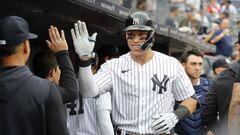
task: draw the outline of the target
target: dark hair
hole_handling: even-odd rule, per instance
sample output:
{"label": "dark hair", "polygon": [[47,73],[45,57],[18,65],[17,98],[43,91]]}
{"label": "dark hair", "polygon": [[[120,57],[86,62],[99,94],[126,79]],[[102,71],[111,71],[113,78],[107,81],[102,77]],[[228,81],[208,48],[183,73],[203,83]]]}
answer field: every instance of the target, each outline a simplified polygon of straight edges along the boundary
{"label": "dark hair", "polygon": [[102,46],[98,51],[97,49],[99,61],[98,66],[99,64],[98,68],[100,68],[100,67],[104,62],[105,64],[105,57],[108,57],[110,59],[119,57],[120,54],[116,46],[110,45],[109,44]]}
{"label": "dark hair", "polygon": [[0,46],[0,57],[5,57],[10,56],[16,53],[17,52],[17,48],[20,46],[9,46],[5,45],[7,46]]}
{"label": "dark hair", "polygon": [[189,56],[192,55],[198,56],[203,58],[203,55],[198,49],[194,48],[190,50],[186,50],[181,57],[181,63],[186,63]]}
{"label": "dark hair", "polygon": [[174,5],[171,5],[170,8],[170,12],[174,12],[174,11],[178,10],[178,6]]}
{"label": "dark hair", "polygon": [[20,46],[0,46],[0,65],[4,64],[3,63],[3,60],[1,60],[5,57],[11,56],[12,55],[16,53],[17,52],[17,48]]}
{"label": "dark hair", "polygon": [[48,50],[42,50],[40,51],[34,55],[32,67],[33,69],[33,73],[38,76],[44,78],[46,78],[51,69],[56,69],[58,65],[55,55],[52,51]]}
{"label": "dark hair", "polygon": [[230,15],[228,11],[225,11],[221,13],[226,17],[224,18],[229,18]]}

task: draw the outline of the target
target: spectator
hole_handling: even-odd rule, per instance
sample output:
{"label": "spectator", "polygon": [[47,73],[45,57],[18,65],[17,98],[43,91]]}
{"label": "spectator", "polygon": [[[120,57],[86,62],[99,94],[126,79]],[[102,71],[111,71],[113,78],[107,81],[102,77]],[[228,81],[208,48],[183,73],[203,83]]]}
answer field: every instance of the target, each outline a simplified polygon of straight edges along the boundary
{"label": "spectator", "polygon": [[177,17],[179,13],[178,7],[174,5],[173,4],[170,8],[170,15],[166,18],[165,23],[165,25],[169,26],[169,27],[177,29],[179,25],[177,21],[176,20]]}
{"label": "spectator", "polygon": [[211,44],[215,44],[216,46],[216,55],[221,55],[226,57],[230,57],[232,55],[233,49],[232,42],[232,38],[230,34],[230,30],[228,29],[229,27],[229,20],[227,19],[223,19],[221,22],[220,27],[221,28],[214,33],[210,42]]}
{"label": "spectator", "polygon": [[190,7],[189,6],[186,10],[186,16],[180,23],[180,28],[183,27],[187,27],[191,29],[191,33],[193,34],[197,34],[198,31],[200,27],[200,22],[196,20],[196,18],[194,16],[193,9]]}
{"label": "spectator", "polygon": [[208,6],[207,5],[208,11],[208,12],[211,16],[211,20],[215,20],[215,19],[219,18],[219,16],[221,12],[220,7],[220,3],[219,5],[218,1],[214,0],[209,0],[210,2]]}
{"label": "spectator", "polygon": [[222,7],[221,8],[221,12],[229,12],[231,14],[237,14],[238,13],[236,8],[231,2],[231,0],[223,0]]}

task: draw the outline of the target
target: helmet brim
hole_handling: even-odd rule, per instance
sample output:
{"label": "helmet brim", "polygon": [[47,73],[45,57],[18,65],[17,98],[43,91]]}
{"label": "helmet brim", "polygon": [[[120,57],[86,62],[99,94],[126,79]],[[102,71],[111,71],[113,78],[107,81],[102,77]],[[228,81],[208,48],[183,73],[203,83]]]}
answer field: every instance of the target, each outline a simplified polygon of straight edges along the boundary
{"label": "helmet brim", "polygon": [[131,25],[129,26],[122,31],[151,31],[154,29],[150,27],[145,25]]}

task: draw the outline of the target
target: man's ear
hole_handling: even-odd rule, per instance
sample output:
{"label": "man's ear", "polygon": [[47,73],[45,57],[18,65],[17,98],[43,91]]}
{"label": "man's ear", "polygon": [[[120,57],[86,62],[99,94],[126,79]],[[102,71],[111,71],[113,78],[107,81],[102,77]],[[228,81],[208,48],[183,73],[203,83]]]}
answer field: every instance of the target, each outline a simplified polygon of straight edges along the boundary
{"label": "man's ear", "polygon": [[27,40],[23,42],[23,52],[26,53],[30,53],[30,45],[28,40]]}
{"label": "man's ear", "polygon": [[186,63],[181,63],[184,68],[186,67]]}
{"label": "man's ear", "polygon": [[55,70],[53,69],[51,69],[48,74],[49,79],[50,78],[53,78],[55,75]]}

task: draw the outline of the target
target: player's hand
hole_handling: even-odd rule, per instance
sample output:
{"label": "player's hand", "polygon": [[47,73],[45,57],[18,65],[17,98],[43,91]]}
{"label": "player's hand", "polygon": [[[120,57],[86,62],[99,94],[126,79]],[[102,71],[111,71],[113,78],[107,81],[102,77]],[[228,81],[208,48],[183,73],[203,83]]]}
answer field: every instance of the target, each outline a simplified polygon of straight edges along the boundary
{"label": "player's hand", "polygon": [[80,58],[87,57],[91,58],[93,56],[91,55],[94,48],[96,39],[97,33],[94,33],[90,38],[89,36],[87,28],[85,22],[78,21],[78,22],[74,24],[74,29],[71,29],[71,33],[73,41],[74,47],[75,47],[75,51],[78,55]]}
{"label": "player's hand", "polygon": [[178,120],[177,116],[173,113],[170,113],[166,114],[162,114],[152,119],[155,120],[151,123],[151,127],[155,135],[156,134],[169,133],[172,128],[175,127],[175,126],[178,121]]}
{"label": "player's hand", "polygon": [[57,27],[51,26],[50,27],[48,30],[48,32],[50,40],[51,41],[47,40],[46,39],[47,44],[51,51],[54,51],[52,52],[56,53],[63,50],[68,50],[68,46],[66,41],[64,32],[65,31],[61,30],[61,35],[60,35],[58,30]]}

